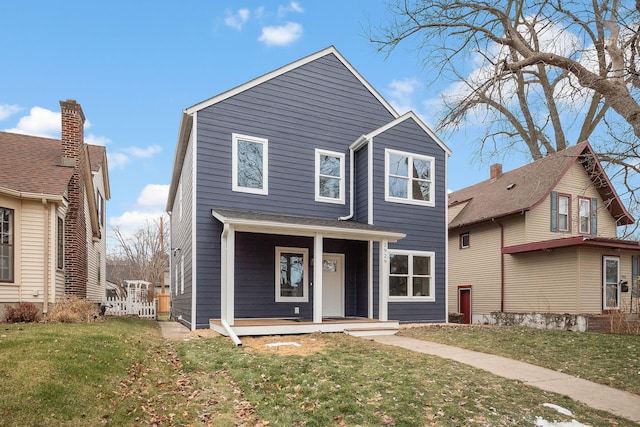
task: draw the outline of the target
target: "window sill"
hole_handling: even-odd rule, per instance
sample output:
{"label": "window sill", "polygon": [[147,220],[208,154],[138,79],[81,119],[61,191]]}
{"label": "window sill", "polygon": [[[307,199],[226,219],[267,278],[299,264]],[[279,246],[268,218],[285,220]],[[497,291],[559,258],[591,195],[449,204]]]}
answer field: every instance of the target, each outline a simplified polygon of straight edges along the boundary
{"label": "window sill", "polygon": [[391,295],[388,299],[389,302],[435,302],[435,298],[431,297],[391,297]]}

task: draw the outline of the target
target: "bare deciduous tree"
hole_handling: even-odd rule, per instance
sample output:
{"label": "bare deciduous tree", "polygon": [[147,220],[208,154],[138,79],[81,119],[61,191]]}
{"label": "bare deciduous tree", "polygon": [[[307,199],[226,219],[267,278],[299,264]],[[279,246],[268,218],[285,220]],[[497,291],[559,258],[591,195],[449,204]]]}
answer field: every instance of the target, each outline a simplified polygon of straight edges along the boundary
{"label": "bare deciduous tree", "polygon": [[168,266],[168,245],[169,241],[168,228],[163,226],[168,223],[165,217],[154,221],[147,221],[143,227],[131,235],[124,234],[119,227],[113,227],[112,230],[117,246],[108,258],[107,262],[111,271],[108,272],[110,279],[116,281],[120,285],[125,280],[144,280],[155,285],[161,282],[163,275]]}
{"label": "bare deciduous tree", "polygon": [[524,0],[397,0],[389,5],[389,21],[381,27],[370,31],[369,38],[379,50],[388,54],[402,42],[413,43],[431,70],[434,79],[453,80],[457,83],[443,96],[443,111],[437,130],[455,130],[469,120],[485,128],[479,138],[481,153],[497,154],[509,149],[525,149],[534,160],[563,149],[570,145],[590,138],[602,161],[614,167],[610,171],[624,187],[623,192],[630,203],[634,204],[637,184],[633,178],[640,170],[638,143],[640,139],[639,71],[640,55],[640,2],[627,3],[616,0],[542,0],[535,2]]}

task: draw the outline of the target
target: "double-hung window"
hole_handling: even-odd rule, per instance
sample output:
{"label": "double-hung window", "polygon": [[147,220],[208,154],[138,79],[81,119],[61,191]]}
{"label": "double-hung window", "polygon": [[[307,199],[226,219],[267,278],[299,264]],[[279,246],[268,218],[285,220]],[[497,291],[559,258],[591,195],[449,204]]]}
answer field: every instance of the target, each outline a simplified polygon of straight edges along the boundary
{"label": "double-hung window", "polygon": [[315,168],[316,172],[315,187],[315,200],[332,203],[345,203],[345,155],[342,153],[338,153],[317,149],[315,151],[316,155]]}
{"label": "double-hung window", "polygon": [[395,202],[434,206],[434,158],[432,157],[387,149],[385,153],[385,200]]}
{"label": "double-hung window", "polygon": [[232,187],[233,191],[245,192],[264,195],[268,194],[268,140],[266,139],[242,135],[233,133],[232,138]]}
{"label": "double-hung window", "polygon": [[579,232],[583,234],[591,234],[591,219],[592,215],[591,208],[591,200],[586,198],[579,198]]}
{"label": "double-hung window", "polygon": [[308,292],[308,249],[302,248],[276,247],[276,257],[275,261],[276,269],[276,291],[275,298],[276,302],[308,302],[309,298]]}
{"label": "double-hung window", "polygon": [[0,282],[13,282],[14,266],[14,227],[13,223],[14,215],[14,211],[10,209],[0,207]]}
{"label": "double-hung window", "polygon": [[558,231],[570,231],[570,196],[566,195],[558,195],[558,217],[557,221],[558,225]]}
{"label": "double-hung window", "polygon": [[434,271],[435,265],[435,253],[431,252],[413,251],[390,251],[389,274],[389,301],[404,300],[411,301],[416,300],[435,301]]}

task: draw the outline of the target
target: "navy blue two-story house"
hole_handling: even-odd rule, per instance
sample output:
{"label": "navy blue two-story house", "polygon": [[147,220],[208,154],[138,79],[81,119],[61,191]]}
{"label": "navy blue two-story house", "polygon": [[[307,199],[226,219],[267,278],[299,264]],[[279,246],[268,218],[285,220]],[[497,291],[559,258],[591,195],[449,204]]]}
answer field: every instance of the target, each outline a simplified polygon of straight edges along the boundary
{"label": "navy blue two-story house", "polygon": [[346,331],[353,333],[394,332],[402,322],[444,322],[447,318],[447,181],[447,162],[450,151],[413,112],[401,115],[356,71],[334,47],[330,47],[186,109],[182,114],[167,207],[171,220],[172,315],[190,328],[211,328],[238,341],[237,336],[248,335]]}

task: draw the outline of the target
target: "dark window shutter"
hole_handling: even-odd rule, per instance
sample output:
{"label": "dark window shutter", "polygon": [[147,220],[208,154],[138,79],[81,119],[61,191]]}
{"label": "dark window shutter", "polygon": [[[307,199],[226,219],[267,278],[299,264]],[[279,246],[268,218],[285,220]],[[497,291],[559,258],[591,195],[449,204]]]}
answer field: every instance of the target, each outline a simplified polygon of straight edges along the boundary
{"label": "dark window shutter", "polygon": [[597,236],[597,199],[592,197],[591,202],[591,234],[595,236],[596,234]]}
{"label": "dark window shutter", "polygon": [[550,231],[555,232],[558,230],[557,220],[558,218],[558,194],[556,191],[552,191],[550,195],[550,203],[551,207],[550,214]]}

